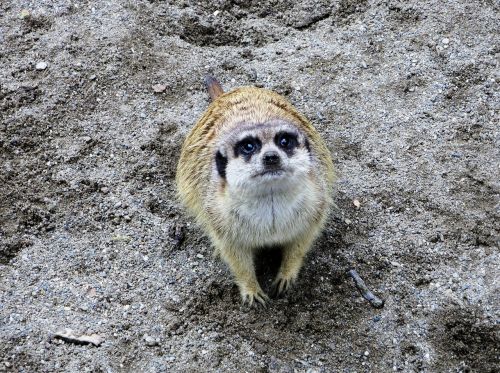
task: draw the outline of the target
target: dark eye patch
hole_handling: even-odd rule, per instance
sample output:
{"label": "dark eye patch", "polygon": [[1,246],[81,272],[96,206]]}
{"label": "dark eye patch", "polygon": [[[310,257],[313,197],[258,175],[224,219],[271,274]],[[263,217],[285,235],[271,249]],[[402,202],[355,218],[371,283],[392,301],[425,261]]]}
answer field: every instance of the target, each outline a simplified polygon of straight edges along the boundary
{"label": "dark eye patch", "polygon": [[290,132],[278,132],[275,136],[274,141],[276,145],[284,151],[289,156],[293,155],[294,151],[294,150],[299,144],[297,134]]}
{"label": "dark eye patch", "polygon": [[311,153],[311,150],[309,141],[306,137],[305,139],[305,144],[304,144],[308,152]]}
{"label": "dark eye patch", "polygon": [[241,156],[246,160],[244,161],[249,161],[253,154],[258,153],[262,146],[260,139],[252,136],[248,136],[243,139],[237,142],[234,148],[235,157]]}
{"label": "dark eye patch", "polygon": [[216,154],[215,158],[216,166],[218,172],[220,176],[220,177],[225,178],[226,176],[226,169],[228,161],[228,159],[222,155],[220,151],[219,150]]}

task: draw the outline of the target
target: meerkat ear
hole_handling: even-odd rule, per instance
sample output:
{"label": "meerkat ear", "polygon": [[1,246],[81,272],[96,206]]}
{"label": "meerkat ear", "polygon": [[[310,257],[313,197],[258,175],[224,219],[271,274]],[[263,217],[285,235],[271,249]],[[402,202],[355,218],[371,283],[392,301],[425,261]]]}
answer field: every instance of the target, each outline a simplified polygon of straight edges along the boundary
{"label": "meerkat ear", "polygon": [[226,169],[228,161],[227,157],[224,157],[220,151],[217,151],[215,158],[216,165],[218,173],[219,173],[220,177],[225,179],[226,175]]}
{"label": "meerkat ear", "polygon": [[206,75],[204,81],[210,97],[211,101],[213,101],[218,97],[224,93],[223,89],[220,83],[213,77],[209,75]]}

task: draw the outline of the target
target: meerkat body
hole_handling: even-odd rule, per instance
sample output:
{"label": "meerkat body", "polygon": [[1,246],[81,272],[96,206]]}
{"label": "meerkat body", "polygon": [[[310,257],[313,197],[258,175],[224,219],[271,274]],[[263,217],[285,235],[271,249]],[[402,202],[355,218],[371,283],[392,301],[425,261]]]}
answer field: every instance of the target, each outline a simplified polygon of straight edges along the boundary
{"label": "meerkat body", "polygon": [[212,79],[207,83],[210,95],[214,100],[188,135],[183,145],[177,171],[178,191],[182,201],[211,238],[216,251],[230,267],[236,279],[243,299],[251,304],[256,300],[264,304],[267,297],[256,280],[254,265],[254,254],[257,249],[269,247],[281,247],[283,251],[281,266],[274,284],[277,293],[285,292],[296,279],[304,258],[323,227],[331,202],[331,191],[334,178],[333,165],[329,151],[311,123],[280,95],[270,91],[253,87],[243,87],[224,94],[219,84]]}

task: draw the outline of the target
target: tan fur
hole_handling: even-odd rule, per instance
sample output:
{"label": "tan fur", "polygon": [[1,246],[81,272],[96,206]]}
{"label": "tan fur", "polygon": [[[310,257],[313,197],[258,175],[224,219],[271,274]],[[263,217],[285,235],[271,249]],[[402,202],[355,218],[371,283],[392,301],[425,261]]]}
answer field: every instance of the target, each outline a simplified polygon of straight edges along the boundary
{"label": "tan fur", "polygon": [[[244,301],[264,303],[267,298],[256,279],[253,261],[253,253],[258,247],[269,246],[271,241],[265,240],[261,231],[252,231],[252,227],[242,227],[235,223],[227,211],[234,201],[228,201],[225,180],[214,178],[216,171],[214,159],[218,144],[226,133],[242,123],[264,123],[278,119],[284,119],[298,127],[309,139],[311,153],[316,163],[316,170],[310,174],[308,187],[315,197],[306,205],[303,218],[299,223],[305,226],[302,232],[290,242],[286,242],[281,231],[276,234],[276,240],[271,243],[283,246],[283,260],[275,284],[278,293],[284,292],[296,279],[305,256],[323,227],[331,204],[331,191],[334,180],[334,171],[330,153],[320,136],[310,122],[302,115],[283,97],[271,91],[252,87],[242,87],[221,95],[214,100],[188,135],[183,145],[177,171],[177,185],[180,198],[199,223],[211,238],[216,251],[229,266],[234,274]],[[248,241],[239,239],[243,234]]]}

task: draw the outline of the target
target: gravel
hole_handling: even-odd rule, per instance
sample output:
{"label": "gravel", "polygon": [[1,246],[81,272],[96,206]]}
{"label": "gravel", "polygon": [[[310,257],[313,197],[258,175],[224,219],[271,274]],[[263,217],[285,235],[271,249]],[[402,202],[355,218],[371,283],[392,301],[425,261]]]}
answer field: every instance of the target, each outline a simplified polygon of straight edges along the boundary
{"label": "gravel", "polygon": [[[125,371],[162,372],[200,371],[321,372],[341,371],[386,372],[492,372],[498,370],[499,270],[499,61],[499,3],[492,1],[314,1],[288,2],[277,0],[257,2],[191,1],[20,1],[0,2],[0,324],[0,371],[25,372]],[[332,151],[338,174],[334,209],[293,290],[285,297],[272,300],[266,310],[241,307],[238,292],[225,265],[211,255],[210,243],[176,201],[174,178],[182,139],[209,104],[202,77],[210,72],[228,89],[250,84],[279,91],[312,120]],[[277,252],[268,251],[259,256],[257,266],[262,287],[268,291],[280,259]],[[383,309],[374,309],[363,299],[345,272],[354,267],[372,292],[386,301]],[[52,332],[68,328],[85,336],[98,335],[105,341],[100,345],[67,343],[50,337]]]}

